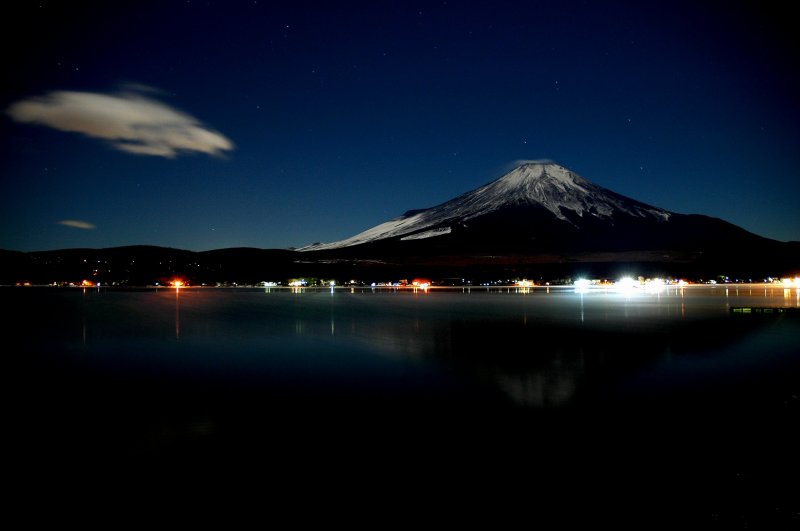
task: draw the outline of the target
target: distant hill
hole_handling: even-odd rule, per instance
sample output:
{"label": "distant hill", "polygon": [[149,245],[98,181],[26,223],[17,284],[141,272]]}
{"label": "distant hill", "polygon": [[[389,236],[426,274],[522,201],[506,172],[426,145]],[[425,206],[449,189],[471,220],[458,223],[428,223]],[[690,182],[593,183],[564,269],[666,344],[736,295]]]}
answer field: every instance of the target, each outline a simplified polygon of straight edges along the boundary
{"label": "distant hill", "polygon": [[33,284],[89,281],[102,283],[106,285],[117,284],[137,286],[142,285],[164,284],[175,278],[182,278],[194,284],[239,283],[255,283],[280,279],[290,275],[293,252],[284,250],[245,248],[234,248],[200,252],[153,246],[126,246],[101,249],[69,249],[26,253],[3,251],[0,269],[0,283],[7,284],[29,282]]}

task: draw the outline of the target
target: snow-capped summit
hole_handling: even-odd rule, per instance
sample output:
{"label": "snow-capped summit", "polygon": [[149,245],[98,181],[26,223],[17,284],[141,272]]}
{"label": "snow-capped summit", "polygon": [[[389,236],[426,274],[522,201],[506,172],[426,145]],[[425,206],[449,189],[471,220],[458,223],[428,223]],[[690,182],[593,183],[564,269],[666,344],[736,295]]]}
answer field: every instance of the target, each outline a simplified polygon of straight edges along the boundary
{"label": "snow-capped summit", "polygon": [[470,217],[487,213],[509,205],[518,206],[522,204],[537,205],[545,208],[558,218],[567,222],[566,214],[561,210],[572,211],[579,216],[590,215],[600,217],[609,217],[616,211],[621,211],[632,215],[645,217],[654,216],[668,219],[670,212],[637,202],[614,193],[590,182],[558,164],[547,162],[528,162],[522,164],[493,182],[442,205],[438,208],[447,207],[450,211],[454,207]]}
{"label": "snow-capped summit", "polygon": [[645,204],[594,184],[560,165],[546,161],[523,162],[504,175],[485,185],[432,208],[410,211],[349,238],[331,243],[314,244],[298,249],[302,251],[331,250],[367,244],[409,246],[411,242],[438,251],[459,252],[463,250],[495,250],[523,252],[563,249],[610,248],[645,248],[653,237],[658,245],[673,244],[678,236],[672,234],[675,227],[685,228],[687,216]]}

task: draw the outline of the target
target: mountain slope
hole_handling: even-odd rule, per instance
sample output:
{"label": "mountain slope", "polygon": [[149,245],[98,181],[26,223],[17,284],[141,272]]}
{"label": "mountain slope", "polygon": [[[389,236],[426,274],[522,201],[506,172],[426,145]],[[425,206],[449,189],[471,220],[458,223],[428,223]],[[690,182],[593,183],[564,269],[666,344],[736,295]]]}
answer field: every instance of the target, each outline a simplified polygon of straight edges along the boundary
{"label": "mountain slope", "polygon": [[683,249],[720,246],[764,239],[724,221],[706,216],[678,214],[631,199],[599,186],[554,163],[533,162],[523,164],[490,183],[432,208],[411,211],[342,241],[305,246],[299,251],[319,251],[356,248],[368,248],[399,252],[513,252],[610,251],[670,248]]}

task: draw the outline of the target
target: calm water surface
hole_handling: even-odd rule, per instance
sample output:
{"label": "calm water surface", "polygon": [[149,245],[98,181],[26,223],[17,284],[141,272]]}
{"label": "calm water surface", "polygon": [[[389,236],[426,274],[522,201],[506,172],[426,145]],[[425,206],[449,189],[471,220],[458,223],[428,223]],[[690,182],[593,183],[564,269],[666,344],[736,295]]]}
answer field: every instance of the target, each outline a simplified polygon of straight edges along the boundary
{"label": "calm water surface", "polygon": [[[634,513],[667,514],[673,523],[695,522],[711,527],[783,526],[800,520],[797,504],[800,391],[800,289],[751,285],[621,291],[560,288],[350,289],[151,289],[145,290],[28,288],[3,290],[3,301],[12,314],[5,320],[7,389],[18,447],[15,463],[39,475],[69,470],[126,477],[146,469],[158,474],[177,466],[216,472],[266,467],[274,480],[290,485],[312,476],[323,484],[346,475],[385,484],[388,478],[428,478],[420,486],[439,482],[451,489],[485,477],[500,488],[516,477],[572,508],[561,516],[583,519],[588,502],[597,517],[620,518]],[[769,313],[731,311],[740,307],[786,309]],[[608,498],[612,477],[621,488],[616,503]]]}

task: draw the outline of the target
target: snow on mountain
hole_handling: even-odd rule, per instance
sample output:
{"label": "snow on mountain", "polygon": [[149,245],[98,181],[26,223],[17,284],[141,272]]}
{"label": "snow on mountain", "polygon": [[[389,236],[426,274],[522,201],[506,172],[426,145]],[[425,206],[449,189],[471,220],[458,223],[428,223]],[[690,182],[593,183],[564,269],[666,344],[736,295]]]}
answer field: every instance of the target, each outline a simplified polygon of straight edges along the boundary
{"label": "snow on mountain", "polygon": [[402,241],[424,239],[451,233],[451,227],[441,227],[443,228],[438,228],[406,236],[400,238]]}
{"label": "snow on mountain", "polygon": [[611,218],[622,213],[635,218],[668,220],[672,214],[668,211],[647,205],[620,195],[594,184],[561,166],[551,162],[526,162],[501,177],[481,187],[432,208],[412,211],[346,239],[329,243],[314,244],[300,248],[300,251],[334,249],[397,237],[402,240],[423,239],[449,234],[452,230],[448,223],[463,222],[508,207],[530,206],[544,208],[564,223],[573,224],[567,216],[570,211],[579,217]]}

